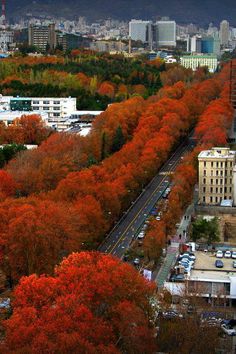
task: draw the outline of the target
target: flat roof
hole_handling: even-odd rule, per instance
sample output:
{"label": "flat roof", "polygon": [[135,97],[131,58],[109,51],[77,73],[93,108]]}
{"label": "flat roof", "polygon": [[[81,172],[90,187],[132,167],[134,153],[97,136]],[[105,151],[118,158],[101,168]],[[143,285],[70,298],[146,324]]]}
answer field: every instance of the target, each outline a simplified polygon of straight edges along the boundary
{"label": "flat roof", "polygon": [[[225,158],[234,157],[236,152],[231,150],[229,150],[229,148],[216,147],[209,150],[204,150],[199,153],[198,158]],[[221,155],[220,151],[224,151],[223,155],[222,153]]]}
{"label": "flat roof", "polygon": [[214,271],[202,270],[192,270],[188,278],[188,280],[195,281],[210,281],[223,283],[222,282],[230,283],[230,279],[231,277],[235,277],[236,279],[236,272],[229,272],[220,270]]}

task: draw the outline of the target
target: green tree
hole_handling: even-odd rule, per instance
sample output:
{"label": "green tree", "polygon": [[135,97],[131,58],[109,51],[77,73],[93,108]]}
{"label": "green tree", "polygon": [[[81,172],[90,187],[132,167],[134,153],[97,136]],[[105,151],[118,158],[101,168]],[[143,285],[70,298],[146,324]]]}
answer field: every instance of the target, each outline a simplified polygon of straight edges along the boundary
{"label": "green tree", "polygon": [[124,144],[125,142],[125,140],[121,126],[119,125],[116,130],[113,140],[112,146],[111,148],[111,152],[114,153],[120,150]]}
{"label": "green tree", "polygon": [[219,229],[218,220],[215,216],[212,220],[208,220],[201,218],[197,219],[192,225],[192,240],[195,241],[202,239],[208,243],[209,244],[213,243],[211,242],[216,242],[220,240],[219,237]]}

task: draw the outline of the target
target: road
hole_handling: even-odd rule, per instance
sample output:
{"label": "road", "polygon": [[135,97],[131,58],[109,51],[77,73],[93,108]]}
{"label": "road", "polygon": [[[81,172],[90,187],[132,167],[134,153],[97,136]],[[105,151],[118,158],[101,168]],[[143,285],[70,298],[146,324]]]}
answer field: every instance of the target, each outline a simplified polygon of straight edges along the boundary
{"label": "road", "polygon": [[184,154],[192,149],[193,145],[192,141],[185,141],[179,146],[173,154],[161,168],[158,173],[146,187],[126,213],[115,226],[113,229],[98,249],[100,252],[113,254],[121,259],[128,248],[134,236],[132,235],[137,235],[138,231],[145,221],[151,210],[158,201],[170,183],[170,175],[176,168],[181,161]]}

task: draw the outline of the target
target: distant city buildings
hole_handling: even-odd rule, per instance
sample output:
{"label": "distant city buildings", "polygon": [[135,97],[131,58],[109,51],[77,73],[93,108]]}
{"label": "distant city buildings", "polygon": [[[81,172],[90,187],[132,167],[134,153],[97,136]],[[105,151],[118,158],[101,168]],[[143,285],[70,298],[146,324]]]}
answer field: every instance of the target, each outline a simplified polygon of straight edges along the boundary
{"label": "distant city buildings", "polygon": [[165,20],[157,21],[155,24],[151,21],[133,20],[129,22],[129,37],[133,40],[142,42],[148,44],[151,48],[168,47],[176,47],[176,21]]}

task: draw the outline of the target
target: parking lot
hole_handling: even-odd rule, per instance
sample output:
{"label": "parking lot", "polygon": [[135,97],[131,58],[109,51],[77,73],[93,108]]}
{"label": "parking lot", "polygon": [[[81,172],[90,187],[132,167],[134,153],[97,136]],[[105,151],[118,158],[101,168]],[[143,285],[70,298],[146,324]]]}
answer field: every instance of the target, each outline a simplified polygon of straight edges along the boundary
{"label": "parking lot", "polygon": [[[194,268],[196,270],[215,270],[219,271],[221,270],[215,267],[215,261],[220,258],[218,258],[213,254],[215,253],[197,251],[196,253],[195,251],[196,258]],[[233,268],[233,259],[231,258],[223,258],[225,257],[219,259],[223,262],[224,266],[222,269],[224,271],[236,272],[236,268]]]}

